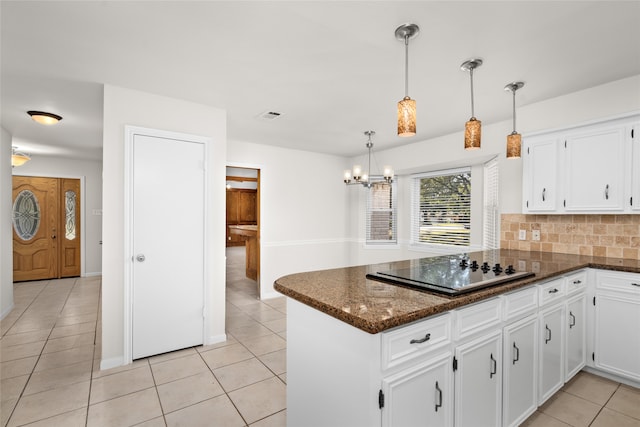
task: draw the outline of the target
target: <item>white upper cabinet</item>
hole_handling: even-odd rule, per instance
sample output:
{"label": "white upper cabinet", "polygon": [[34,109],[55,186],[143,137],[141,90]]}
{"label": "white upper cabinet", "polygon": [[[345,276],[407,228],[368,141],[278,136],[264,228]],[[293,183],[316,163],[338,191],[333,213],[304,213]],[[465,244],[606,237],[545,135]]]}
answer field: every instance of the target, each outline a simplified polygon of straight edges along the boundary
{"label": "white upper cabinet", "polygon": [[541,133],[524,138],[523,155],[523,213],[545,212],[550,213],[625,213],[640,212],[640,138],[636,133],[640,132],[640,116],[634,115],[587,125]]}
{"label": "white upper cabinet", "polygon": [[523,196],[524,212],[552,212],[557,209],[558,183],[557,175],[558,163],[558,140],[557,135],[545,135],[540,137],[525,140],[523,155],[523,175],[524,187]]}
{"label": "white upper cabinet", "polygon": [[632,131],[632,170],[631,193],[630,203],[632,211],[640,211],[640,120],[634,123]]}

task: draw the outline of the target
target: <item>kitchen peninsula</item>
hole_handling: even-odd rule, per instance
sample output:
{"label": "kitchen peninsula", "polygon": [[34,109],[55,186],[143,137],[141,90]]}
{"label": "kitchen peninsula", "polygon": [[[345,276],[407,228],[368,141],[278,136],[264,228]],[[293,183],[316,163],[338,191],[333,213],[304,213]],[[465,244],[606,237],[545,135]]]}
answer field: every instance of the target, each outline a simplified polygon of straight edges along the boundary
{"label": "kitchen peninsula", "polygon": [[246,277],[257,281],[258,271],[258,229],[257,225],[229,225],[228,227],[231,234],[239,236],[245,241],[246,253],[246,264],[245,273]]}
{"label": "kitchen peninsula", "polygon": [[[608,363],[605,343],[599,353],[598,340],[604,343],[608,335],[606,328],[593,323],[596,316],[601,323],[606,318],[610,293],[620,290],[626,303],[613,311],[631,317],[632,324],[640,324],[640,260],[609,258],[512,250],[470,252],[469,257],[533,272],[535,276],[489,287],[454,297],[411,289],[365,278],[367,274],[411,267],[415,260],[294,274],[276,280],[275,289],[288,297],[287,316],[287,414],[289,425],[324,426],[388,426],[409,424],[415,415],[430,418],[434,425],[470,425],[465,420],[491,420],[492,425],[517,425],[584,365],[613,373],[624,381],[637,387],[640,383],[640,336],[622,339],[628,357],[621,361],[622,369]],[[518,372],[510,371],[529,363],[528,381],[517,378]],[[476,363],[474,356],[486,350],[486,359],[477,360],[481,369],[468,369]],[[521,330],[530,334],[529,345],[516,338]],[[507,402],[515,396],[529,396],[529,402]],[[509,380],[524,386],[524,390],[509,390]],[[466,384],[478,383],[479,391],[466,392]],[[600,306],[591,306],[597,295],[604,303]],[[577,330],[580,344],[572,350]],[[509,412],[518,405],[522,413]]]}

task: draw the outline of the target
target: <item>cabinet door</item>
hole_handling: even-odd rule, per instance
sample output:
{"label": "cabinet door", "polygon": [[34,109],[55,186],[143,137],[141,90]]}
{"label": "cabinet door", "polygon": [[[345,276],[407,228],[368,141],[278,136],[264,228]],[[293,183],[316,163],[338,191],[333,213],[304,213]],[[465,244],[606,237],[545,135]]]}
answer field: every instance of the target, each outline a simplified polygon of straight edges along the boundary
{"label": "cabinet door", "polygon": [[555,211],[557,208],[558,191],[557,172],[558,146],[559,142],[558,138],[554,136],[548,136],[543,139],[532,139],[525,142],[523,165],[523,212]]}
{"label": "cabinet door", "polygon": [[632,176],[631,189],[632,193],[630,202],[632,211],[640,211],[640,122],[638,122],[633,125],[632,136]]}
{"label": "cabinet door", "polygon": [[594,361],[597,368],[623,376],[633,380],[640,381],[640,334],[638,330],[640,323],[640,295],[628,295],[608,293],[596,293],[595,318]]}
{"label": "cabinet door", "polygon": [[565,305],[562,304],[540,312],[539,335],[539,394],[538,405],[542,404],[552,395],[564,385],[564,351],[565,347],[564,343]]}
{"label": "cabinet door", "polygon": [[239,198],[238,211],[239,219],[240,223],[254,223],[257,221],[256,208],[256,198],[257,194],[256,191],[244,191],[239,193]]}
{"label": "cabinet door", "polygon": [[565,377],[565,381],[568,381],[584,367],[586,363],[586,296],[583,294],[569,300],[567,304],[566,316],[566,326],[567,336]]}
{"label": "cabinet door", "polygon": [[455,355],[457,362],[457,369],[454,374],[455,380],[455,426],[501,426],[502,399],[502,330],[497,330],[456,348]]}
{"label": "cabinet door", "polygon": [[623,211],[625,205],[624,200],[625,196],[624,181],[626,165],[625,156],[626,129],[624,125],[600,125],[587,128],[579,133],[567,135],[565,143],[565,174],[566,179],[565,192],[566,211]]}
{"label": "cabinet door", "polygon": [[538,351],[537,347],[538,339],[538,319],[536,314],[504,327],[504,347],[503,382],[504,386],[503,405],[503,426],[518,426],[537,409],[537,367]]}
{"label": "cabinet door", "polygon": [[382,388],[385,398],[385,402],[382,412],[382,427],[405,426],[409,427],[418,426],[433,427],[442,426],[451,426],[453,421],[453,392],[451,358],[451,352],[447,352],[437,357],[384,379],[382,383]]}

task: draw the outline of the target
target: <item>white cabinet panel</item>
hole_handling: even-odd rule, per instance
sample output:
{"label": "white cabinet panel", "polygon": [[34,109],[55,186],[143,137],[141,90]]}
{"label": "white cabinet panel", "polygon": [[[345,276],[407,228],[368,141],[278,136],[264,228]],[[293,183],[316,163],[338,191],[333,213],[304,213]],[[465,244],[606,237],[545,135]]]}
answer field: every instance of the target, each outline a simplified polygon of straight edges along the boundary
{"label": "white cabinet panel", "polygon": [[567,135],[565,142],[565,161],[566,185],[565,189],[566,211],[624,211],[625,154],[626,130],[624,125],[617,124],[610,126],[595,126]]}
{"label": "white cabinet panel", "polygon": [[567,339],[565,377],[565,381],[568,381],[584,367],[586,362],[586,296],[582,294],[570,299],[567,303],[567,316],[566,323]]}
{"label": "white cabinet panel", "polygon": [[474,426],[497,426],[501,424],[502,401],[502,330],[496,330],[475,340],[457,347],[455,351],[455,356],[457,360],[457,369],[455,373],[455,426],[461,427]]}
{"label": "white cabinet panel", "polygon": [[632,166],[631,197],[630,202],[632,211],[640,211],[640,121],[633,124],[632,137]]}
{"label": "white cabinet panel", "polygon": [[561,388],[564,383],[564,352],[565,348],[564,339],[565,305],[562,304],[545,310],[540,313],[539,336],[540,362],[539,360],[539,395],[538,404],[540,405]]}
{"label": "white cabinet panel", "polygon": [[503,427],[519,426],[524,420],[537,409],[537,373],[538,351],[537,347],[538,339],[538,320],[537,315],[532,315],[520,321],[504,327],[503,390]]}
{"label": "white cabinet panel", "polygon": [[385,398],[385,404],[382,411],[382,427],[414,426],[435,427],[439,426],[446,427],[453,425],[453,390],[451,360],[451,352],[446,352],[441,355],[383,380],[382,387]]}
{"label": "white cabinet panel", "polygon": [[523,212],[538,212],[553,211],[557,210],[558,188],[557,172],[558,166],[558,136],[554,135],[537,138],[525,139],[523,166],[523,179],[525,191],[523,194]]}

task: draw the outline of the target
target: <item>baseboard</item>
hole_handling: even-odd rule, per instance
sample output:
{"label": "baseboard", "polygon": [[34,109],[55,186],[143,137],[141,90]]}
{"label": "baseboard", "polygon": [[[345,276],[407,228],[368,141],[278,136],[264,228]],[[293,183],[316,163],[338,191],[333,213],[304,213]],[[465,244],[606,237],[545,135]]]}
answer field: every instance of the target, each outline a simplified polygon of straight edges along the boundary
{"label": "baseboard", "polygon": [[4,319],[13,309],[15,306],[15,305],[12,301],[12,304],[8,307],[1,313],[0,314],[0,320]]}
{"label": "baseboard", "polygon": [[635,388],[640,388],[640,382],[618,375],[608,372],[603,371],[595,367],[585,366],[583,369],[584,371],[609,379],[613,381],[622,383],[631,386]]}
{"label": "baseboard", "polygon": [[211,345],[227,341],[227,335],[225,334],[221,334],[217,335],[209,336],[206,343],[203,345]]}
{"label": "baseboard", "polygon": [[103,274],[100,272],[89,272],[91,273],[86,273],[81,277],[93,277],[100,276]]}
{"label": "baseboard", "polygon": [[274,298],[283,297],[284,295],[276,291],[271,291],[273,292],[266,292],[260,296],[260,299],[263,300],[273,299]]}
{"label": "baseboard", "polygon": [[124,359],[121,355],[120,357],[116,357],[107,359],[102,359],[100,363],[100,370],[104,370],[113,368],[125,365],[124,360]]}

